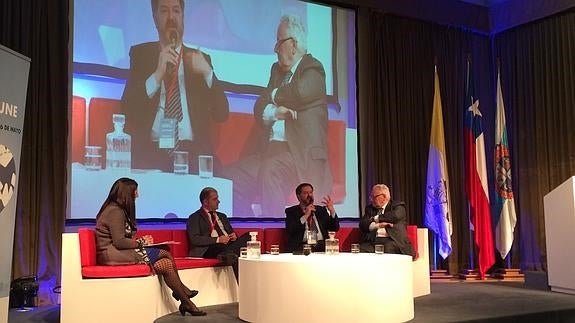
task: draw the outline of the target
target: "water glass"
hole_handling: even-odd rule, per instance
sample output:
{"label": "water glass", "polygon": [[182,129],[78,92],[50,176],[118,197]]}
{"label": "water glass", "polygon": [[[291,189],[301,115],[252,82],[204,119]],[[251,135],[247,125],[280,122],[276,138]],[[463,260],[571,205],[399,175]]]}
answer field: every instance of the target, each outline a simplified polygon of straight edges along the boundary
{"label": "water glass", "polygon": [[247,258],[247,247],[241,247],[240,250],[240,258]]}
{"label": "water glass", "polygon": [[317,243],[317,231],[311,230],[307,230],[306,232],[306,236],[307,244],[313,245]]}
{"label": "water glass", "polygon": [[100,146],[85,146],[85,156],[84,165],[86,170],[101,170],[102,168],[102,154],[101,156],[102,147]]}
{"label": "water glass", "polygon": [[189,172],[188,156],[188,152],[186,151],[174,151],[173,154],[173,169],[174,174],[188,174]]}
{"label": "water glass", "polygon": [[271,245],[270,250],[270,254],[273,255],[279,255],[279,245],[275,244],[273,245]]}
{"label": "water glass", "polygon": [[209,155],[200,155],[198,156],[198,160],[199,176],[202,178],[212,178],[213,176],[213,157]]}
{"label": "water glass", "polygon": [[351,244],[351,253],[359,253],[360,251],[360,245],[358,244]]}
{"label": "water glass", "polygon": [[384,245],[378,244],[379,245],[375,245],[375,253],[378,254],[384,254]]}

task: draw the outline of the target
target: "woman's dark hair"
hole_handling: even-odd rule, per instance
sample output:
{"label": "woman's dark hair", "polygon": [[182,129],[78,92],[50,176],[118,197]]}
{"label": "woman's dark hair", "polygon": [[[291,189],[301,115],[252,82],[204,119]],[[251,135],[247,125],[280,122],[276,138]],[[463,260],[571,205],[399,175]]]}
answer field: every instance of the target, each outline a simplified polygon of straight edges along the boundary
{"label": "woman's dark hair", "polygon": [[113,184],[107,197],[97,215],[96,219],[98,219],[106,207],[111,204],[115,204],[123,210],[131,227],[136,228],[135,209],[135,191],[137,190],[138,186],[137,182],[132,179],[123,177],[117,180]]}

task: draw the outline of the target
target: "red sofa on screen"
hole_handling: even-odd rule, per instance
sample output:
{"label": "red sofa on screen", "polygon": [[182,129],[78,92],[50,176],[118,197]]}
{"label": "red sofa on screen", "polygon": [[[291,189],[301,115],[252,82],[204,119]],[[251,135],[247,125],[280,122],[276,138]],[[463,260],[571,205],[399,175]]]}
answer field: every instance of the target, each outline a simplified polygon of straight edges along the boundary
{"label": "red sofa on screen", "polygon": [[[105,160],[106,147],[105,135],[113,131],[112,114],[121,112],[120,100],[104,98],[92,98],[89,103],[88,116],[88,128],[85,127],[85,123],[78,121],[85,118],[85,99],[75,96],[73,102],[72,138],[84,138],[88,134],[88,145],[102,146],[102,159]],[[225,122],[218,124],[214,124],[212,136],[215,154],[223,166],[229,165],[244,156],[251,148],[246,146],[254,125],[253,115],[245,113],[231,112]],[[340,120],[329,120],[328,125],[328,156],[333,178],[332,197],[335,203],[342,202],[346,195],[345,178],[346,163],[345,158],[346,128],[345,122]],[[73,162],[83,162],[84,144],[76,144],[73,140],[72,152]],[[295,196],[291,197],[292,202],[296,201]],[[77,117],[73,111],[77,111]],[[84,111],[83,117],[80,111]]]}

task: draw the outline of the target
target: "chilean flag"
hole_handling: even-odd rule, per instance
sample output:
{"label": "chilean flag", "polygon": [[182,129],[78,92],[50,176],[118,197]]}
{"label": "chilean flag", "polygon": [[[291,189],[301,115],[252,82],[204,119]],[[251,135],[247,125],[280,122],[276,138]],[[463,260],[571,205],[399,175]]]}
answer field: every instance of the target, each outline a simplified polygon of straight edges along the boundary
{"label": "chilean flag", "polygon": [[493,235],[492,230],[487,177],[484,138],[482,126],[482,117],[479,107],[479,100],[475,93],[473,78],[471,74],[470,62],[468,60],[468,76],[466,90],[466,104],[464,133],[465,147],[465,183],[466,191],[470,206],[470,221],[474,228],[475,232],[475,240],[478,250],[479,270],[481,278],[485,278],[485,273],[495,262]]}

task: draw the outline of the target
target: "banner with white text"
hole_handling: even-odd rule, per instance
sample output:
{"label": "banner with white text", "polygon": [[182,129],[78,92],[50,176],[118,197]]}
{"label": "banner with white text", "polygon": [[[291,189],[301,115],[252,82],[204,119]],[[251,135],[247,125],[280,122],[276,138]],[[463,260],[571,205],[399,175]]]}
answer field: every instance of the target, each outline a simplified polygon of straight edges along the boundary
{"label": "banner with white text", "polygon": [[0,45],[0,252],[3,256],[0,265],[0,322],[7,322],[13,248],[14,232],[21,153],[25,109],[30,59]]}

